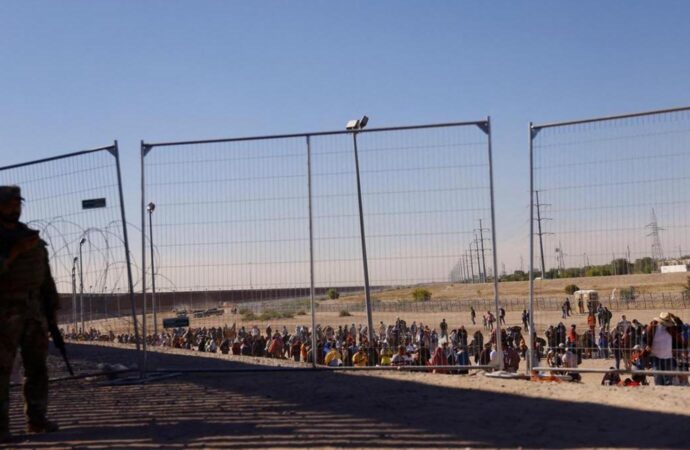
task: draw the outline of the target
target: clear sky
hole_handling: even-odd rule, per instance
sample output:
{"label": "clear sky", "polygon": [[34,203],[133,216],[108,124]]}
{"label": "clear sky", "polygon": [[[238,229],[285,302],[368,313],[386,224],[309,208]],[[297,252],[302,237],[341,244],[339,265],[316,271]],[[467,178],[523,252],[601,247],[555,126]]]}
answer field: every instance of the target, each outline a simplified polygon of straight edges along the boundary
{"label": "clear sky", "polygon": [[243,136],[341,129],[347,120],[367,113],[372,127],[483,119],[490,114],[493,122],[499,258],[511,270],[518,267],[521,254],[527,260],[528,193],[527,124],[661,108],[690,105],[690,3],[685,1],[540,1],[446,2],[376,1],[321,2],[157,1],[77,1],[43,2],[22,0],[0,2],[0,166],[120,141],[130,221],[138,223],[139,140],[151,141]]}

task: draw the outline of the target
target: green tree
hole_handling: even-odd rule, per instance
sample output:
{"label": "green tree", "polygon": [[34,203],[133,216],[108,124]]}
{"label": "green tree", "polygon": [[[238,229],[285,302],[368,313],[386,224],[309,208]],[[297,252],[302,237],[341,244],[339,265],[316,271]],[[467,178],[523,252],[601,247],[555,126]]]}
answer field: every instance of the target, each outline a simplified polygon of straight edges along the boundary
{"label": "green tree", "polygon": [[623,258],[614,259],[611,263],[612,269],[614,275],[620,275],[632,273],[633,269],[633,265],[629,263],[628,259]]}
{"label": "green tree", "polygon": [[649,274],[654,272],[657,268],[656,262],[653,258],[649,257],[646,257],[635,260],[634,265],[634,273],[642,273]]}
{"label": "green tree", "polygon": [[337,290],[333,288],[329,288],[326,292],[326,297],[329,299],[333,300],[338,299],[340,295],[338,291]]}
{"label": "green tree", "polygon": [[565,293],[569,295],[572,295],[577,291],[581,289],[577,286],[578,285],[572,284],[565,286]]}
{"label": "green tree", "polygon": [[415,301],[421,301],[421,302],[430,300],[432,295],[430,291],[428,289],[424,288],[417,288],[412,291],[412,296]]}

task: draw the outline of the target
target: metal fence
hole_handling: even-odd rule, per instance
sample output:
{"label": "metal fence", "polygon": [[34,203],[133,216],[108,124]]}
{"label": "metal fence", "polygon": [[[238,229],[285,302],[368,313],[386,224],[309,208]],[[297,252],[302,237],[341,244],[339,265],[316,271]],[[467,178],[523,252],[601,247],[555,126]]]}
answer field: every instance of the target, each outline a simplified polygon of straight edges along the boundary
{"label": "metal fence", "polygon": [[[259,137],[163,143],[142,143],[142,258],[154,262],[142,270],[148,299],[144,304],[143,324],[149,345],[164,346],[207,345],[213,348],[231,345],[235,338],[277,332],[306,341],[321,350],[333,330],[343,326],[349,332],[354,324],[357,344],[382,347],[381,324],[392,325],[396,317],[374,313],[377,303],[403,291],[412,301],[441,295],[454,284],[494,281],[495,247],[490,121],[483,121]],[[333,311],[311,305],[328,297],[351,301],[349,310]],[[447,316],[449,328],[470,321],[466,316]],[[494,282],[494,301],[488,308],[498,317],[498,296]],[[441,317],[432,316],[426,324],[438,330]],[[403,318],[408,324],[420,320],[413,315]]]}
{"label": "metal fence", "polygon": [[61,308],[57,315],[59,324],[68,339],[75,340],[109,339],[115,334],[131,336],[131,343],[137,342],[138,329],[136,319],[130,256],[123,202],[118,146],[116,142],[111,146],[77,152],[0,168],[0,184],[14,184],[20,186],[25,203],[21,220],[40,232],[40,236],[48,245],[51,270],[61,297]]}
{"label": "metal fence", "polygon": [[[610,348],[612,342],[622,343],[626,360],[642,329],[636,326],[631,330],[628,324],[634,317],[644,326],[661,310],[630,313],[625,318],[626,308],[640,309],[641,303],[677,313],[688,307],[684,297],[679,294],[687,280],[686,270],[690,261],[690,192],[687,188],[690,163],[690,108],[673,109],[542,125],[530,125],[530,205],[532,221],[530,235],[530,315],[539,338],[548,339],[544,334],[547,327],[563,323],[567,330],[576,330],[578,356],[599,357],[601,352],[592,350],[600,341]],[[536,300],[555,278],[570,278],[576,293],[562,300],[557,311],[545,312]],[[615,274],[620,283],[614,290],[590,293],[583,291],[596,289],[598,279]],[[608,307],[619,310],[607,321],[601,322]],[[649,293],[640,295],[640,285],[633,285],[633,274],[636,283],[644,283]],[[664,294],[663,290],[677,292],[671,295]]]}

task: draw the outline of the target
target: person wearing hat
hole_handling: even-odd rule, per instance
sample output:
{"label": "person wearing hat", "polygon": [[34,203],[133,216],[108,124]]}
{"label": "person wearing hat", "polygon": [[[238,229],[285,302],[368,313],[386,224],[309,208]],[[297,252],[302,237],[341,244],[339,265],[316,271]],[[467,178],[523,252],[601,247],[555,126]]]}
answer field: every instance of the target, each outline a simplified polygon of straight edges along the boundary
{"label": "person wearing hat", "polygon": [[[39,237],[38,231],[30,229],[20,221],[23,200],[19,186],[0,186],[0,315],[3,319],[3,325],[0,329],[0,440],[9,440],[9,386],[12,369],[18,346],[21,351],[24,364],[24,397],[28,433],[39,433],[56,431],[58,426],[47,419],[48,379],[46,360],[48,351],[48,321],[55,321],[54,313],[59,307],[59,297],[50,270],[46,245]],[[52,312],[51,317],[46,317],[44,302],[50,305]]]}
{"label": "person wearing hat", "polygon": [[[673,350],[681,347],[682,343],[682,338],[671,313],[665,312],[661,312],[658,317],[654,318],[647,327],[647,343],[646,350],[650,352],[650,358],[653,368],[661,371],[673,369]],[[673,377],[668,375],[654,375],[655,385],[671,385]]]}

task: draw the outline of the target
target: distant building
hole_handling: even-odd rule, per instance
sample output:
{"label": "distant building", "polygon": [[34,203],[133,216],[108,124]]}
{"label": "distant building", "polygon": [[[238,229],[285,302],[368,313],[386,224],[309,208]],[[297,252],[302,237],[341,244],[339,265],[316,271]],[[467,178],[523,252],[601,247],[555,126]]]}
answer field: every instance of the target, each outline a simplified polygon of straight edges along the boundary
{"label": "distant building", "polygon": [[685,264],[677,264],[673,265],[665,265],[660,267],[661,273],[671,273],[688,272],[688,266]]}

